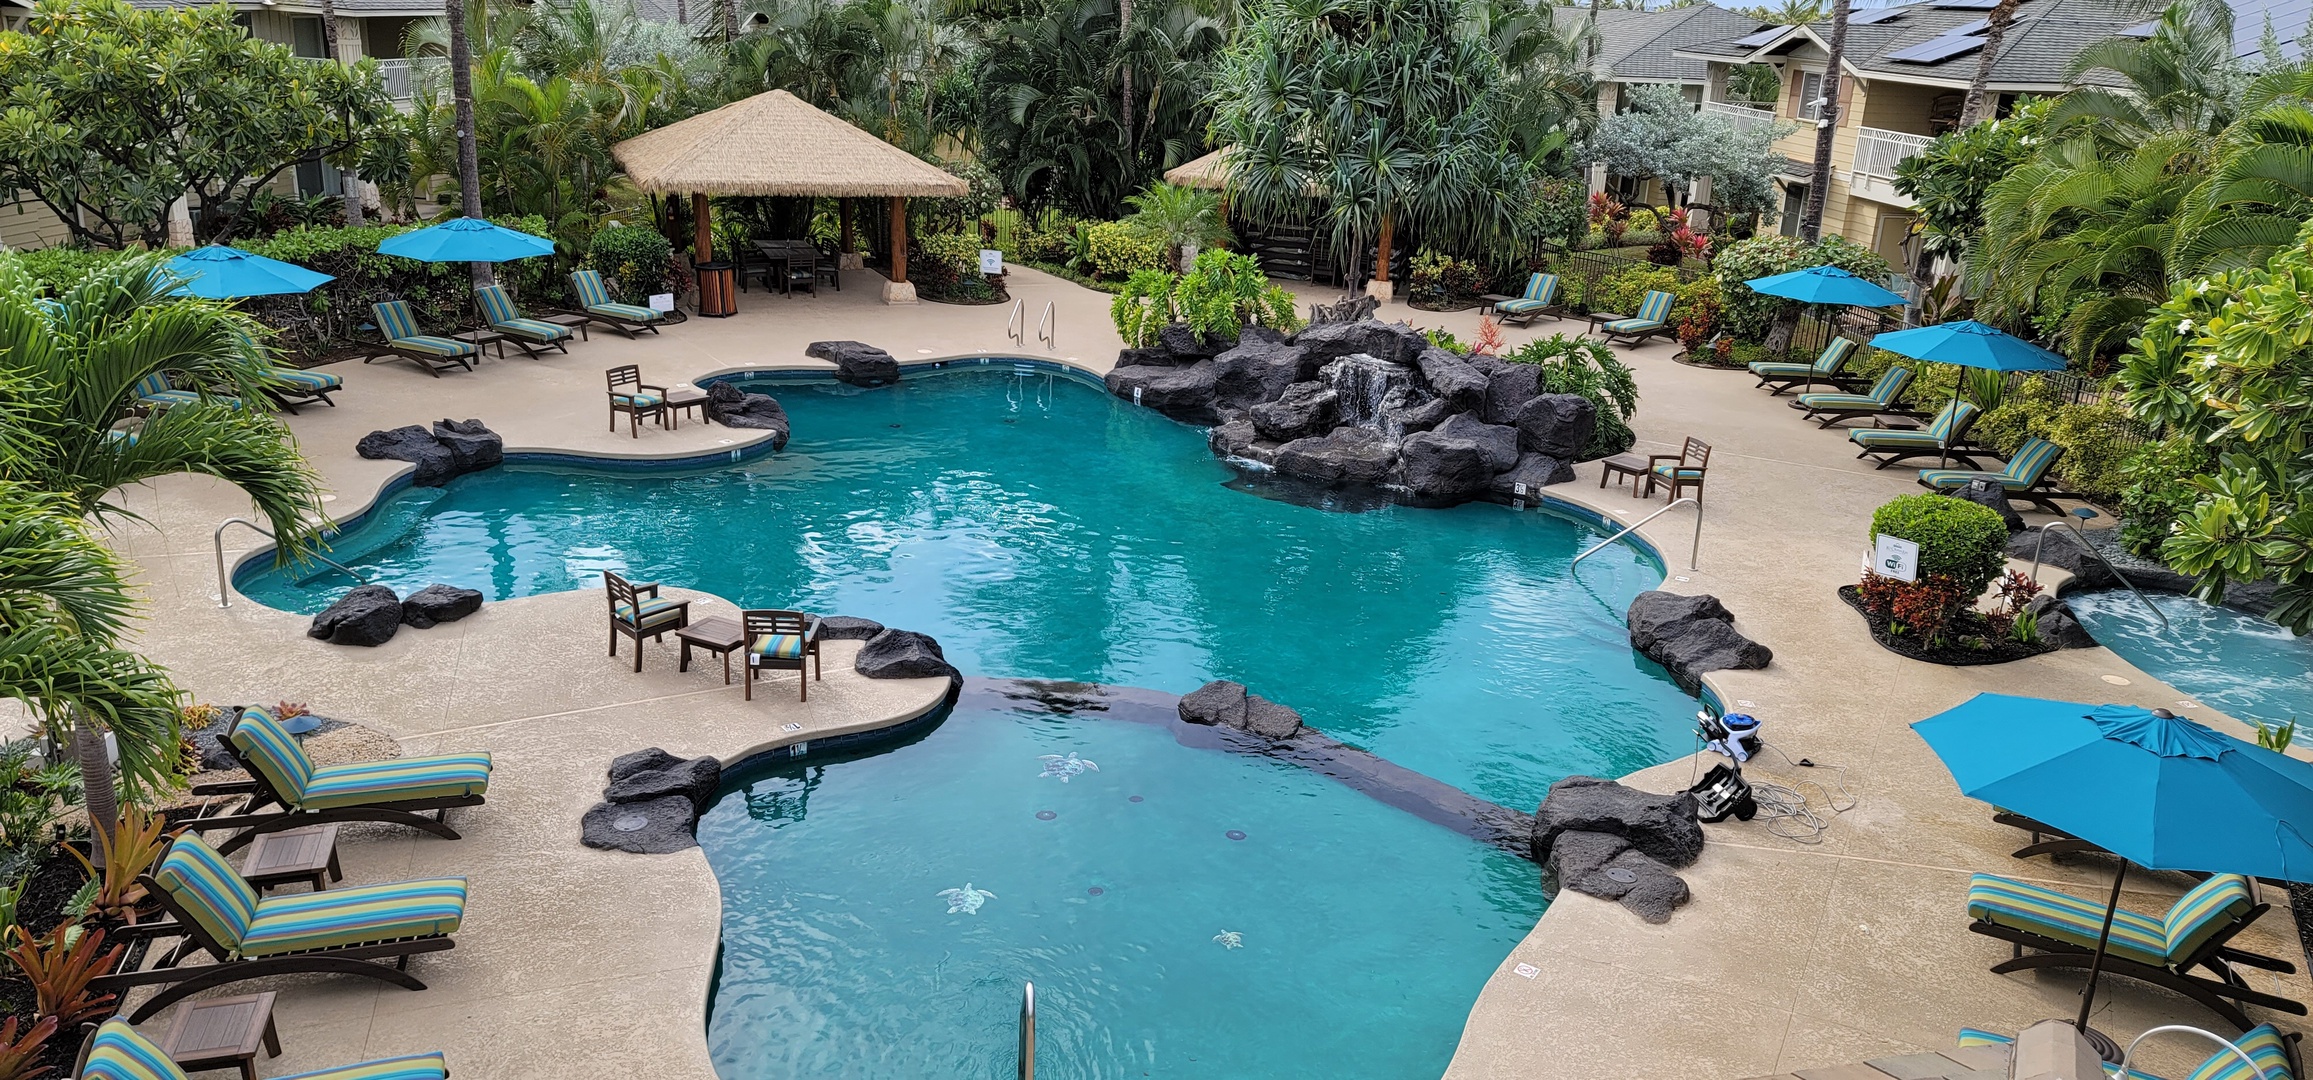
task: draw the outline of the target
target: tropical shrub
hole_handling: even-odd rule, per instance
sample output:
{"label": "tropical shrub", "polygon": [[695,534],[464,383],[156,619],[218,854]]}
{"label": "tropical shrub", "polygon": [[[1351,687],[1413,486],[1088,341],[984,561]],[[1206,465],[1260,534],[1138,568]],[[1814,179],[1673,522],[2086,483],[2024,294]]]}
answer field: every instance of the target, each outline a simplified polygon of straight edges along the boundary
{"label": "tropical shrub", "polygon": [[1588,461],[1626,452],[1636,441],[1628,422],[1637,408],[1638,391],[1633,373],[1614,351],[1602,342],[1556,334],[1532,341],[1502,358],[1511,362],[1531,364],[1541,367],[1541,389],[1546,393],[1579,395],[1594,403],[1597,421],[1592,441],[1579,458]]}
{"label": "tropical shrub", "polygon": [[1455,310],[1470,306],[1487,290],[1490,276],[1474,261],[1456,258],[1429,248],[1422,248],[1411,261],[1407,283],[1407,303],[1428,310]]}
{"label": "tropical shrub", "polygon": [[[381,225],[350,228],[293,229],[244,247],[258,254],[301,265],[337,278],[305,295],[243,301],[240,307],[270,325],[294,332],[276,343],[317,354],[348,345],[361,337],[361,327],[371,319],[370,303],[398,298],[410,302],[422,325],[437,332],[472,319],[472,281],[464,263],[422,263],[377,252],[382,241],[409,230],[411,226]],[[533,305],[567,305],[569,289],[557,258],[531,258],[496,265],[497,281],[524,302]],[[544,219],[532,217],[494,219],[498,224],[535,235],[546,235]]]}
{"label": "tropical shrub", "polygon": [[2120,500],[2122,545],[2139,556],[2155,557],[2179,521],[2199,500],[2201,492],[2191,479],[2213,473],[2219,464],[2216,455],[2197,437],[2179,434],[2145,444],[2132,453],[2123,464]]}
{"label": "tropical shrub", "polygon": [[2049,426],[2048,439],[2066,450],[2056,469],[2068,488],[2106,505],[2116,501],[2130,482],[2127,466],[2144,441],[2141,430],[2127,411],[2119,405],[2098,402],[2061,406]]}
{"label": "tropical shrub", "polygon": [[1869,249],[1837,235],[1828,236],[1815,245],[1777,234],[1763,234],[1732,244],[1717,252],[1713,265],[1723,293],[1723,322],[1726,330],[1742,340],[1763,340],[1777,317],[1797,312],[1798,303],[1760,294],[1743,284],[1747,280],[1828,264],[1877,282],[1891,273],[1888,263]]}
{"label": "tropical shrub", "polygon": [[934,301],[984,303],[999,301],[1006,295],[980,271],[978,261],[983,239],[976,233],[950,232],[916,237],[910,263],[910,276],[923,298]]}
{"label": "tropical shrub", "polygon": [[1269,283],[1253,257],[1218,250],[1201,252],[1191,273],[1180,276],[1159,270],[1136,271],[1112,302],[1112,319],[1128,346],[1143,348],[1153,346],[1164,326],[1183,321],[1199,334],[1213,340],[1234,341],[1246,325],[1261,326],[1289,333],[1301,328],[1294,297],[1287,290]]}
{"label": "tropical shrub", "polygon": [[2043,377],[2036,375],[2029,377],[2007,394],[1999,405],[1985,412],[1976,422],[1972,434],[1977,441],[2005,455],[2013,454],[2026,439],[2033,437],[2050,438],[2058,411],[2063,406],[2062,395]]}
{"label": "tropical shrub", "polygon": [[596,231],[590,241],[585,265],[600,272],[614,299],[622,303],[643,305],[651,294],[677,291],[679,280],[672,244],[653,227],[633,225],[612,225]]}
{"label": "tropical shrub", "polygon": [[1089,269],[1099,278],[1126,278],[1138,270],[1162,270],[1166,264],[1162,242],[1123,222],[1103,222],[1087,226],[1085,233]]}
{"label": "tropical shrub", "polygon": [[2006,524],[1997,513],[1982,505],[1945,495],[1924,493],[1897,497],[1874,511],[1870,525],[1873,536],[1882,534],[1911,541],[1919,546],[1918,573],[1920,577],[1945,577],[1966,591],[1964,599],[1973,601],[2000,573],[2005,565]]}
{"label": "tropical shrub", "polygon": [[1682,282],[1682,272],[1675,268],[1644,265],[1619,271],[1595,282],[1588,291],[1584,301],[1591,310],[1631,314],[1638,310],[1648,292],[1658,290],[1671,292],[1675,298],[1669,317],[1670,323],[1676,327],[1693,312],[1698,304],[1715,311],[1721,308],[1721,290],[1717,280],[1707,275]]}
{"label": "tropical shrub", "polygon": [[44,935],[34,936],[18,925],[6,929],[16,942],[5,954],[35,990],[35,1016],[54,1018],[66,1025],[104,1017],[116,995],[89,993],[89,983],[109,972],[127,948],[118,944],[108,951],[103,948],[105,936],[102,930],[82,930],[74,921],[66,920]]}

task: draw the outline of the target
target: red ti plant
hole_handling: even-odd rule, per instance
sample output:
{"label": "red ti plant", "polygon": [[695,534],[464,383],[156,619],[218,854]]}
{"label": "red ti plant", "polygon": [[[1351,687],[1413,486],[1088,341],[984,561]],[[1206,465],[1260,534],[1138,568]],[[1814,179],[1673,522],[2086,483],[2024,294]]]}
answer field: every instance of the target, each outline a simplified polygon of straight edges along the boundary
{"label": "red ti plant", "polygon": [[123,945],[104,950],[104,933],[66,919],[47,934],[36,938],[19,926],[9,928],[17,944],[6,953],[35,989],[35,1015],[73,1025],[108,1015],[116,994],[90,994],[87,987],[94,978],[109,973],[125,951]]}
{"label": "red ti plant", "polygon": [[0,1080],[38,1080],[51,1071],[50,1067],[39,1063],[44,1046],[57,1030],[59,1022],[55,1016],[42,1016],[19,1036],[20,1018],[10,1017],[0,1024]]}

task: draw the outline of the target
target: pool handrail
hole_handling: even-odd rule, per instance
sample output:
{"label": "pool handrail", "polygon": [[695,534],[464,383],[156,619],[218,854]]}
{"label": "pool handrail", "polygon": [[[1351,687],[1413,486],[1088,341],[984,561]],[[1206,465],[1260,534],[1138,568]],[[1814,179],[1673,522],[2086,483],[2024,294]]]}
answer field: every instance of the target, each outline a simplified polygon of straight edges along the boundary
{"label": "pool handrail", "polygon": [[[217,599],[221,608],[229,608],[230,590],[222,545],[222,534],[230,526],[238,524],[278,543],[278,537],[271,531],[244,518],[232,517],[221,523],[213,533],[218,586]],[[358,583],[367,584],[368,580],[352,569],[317,552],[308,552],[313,558],[354,578]]]}
{"label": "pool handrail", "polygon": [[1025,347],[1024,300],[1015,299],[1008,315],[1006,336],[1016,344]]}
{"label": "pool handrail", "polygon": [[2237,1044],[2211,1032],[2194,1026],[2177,1024],[2159,1026],[2146,1030],[2131,1041],[2121,1057],[2116,1075],[2130,1076],[2129,1065],[2139,1044],[2154,1035],[2173,1032],[2198,1035],[2217,1043],[2222,1049],[2249,1066],[2252,1076],[2259,1080],[2268,1080],[2270,1074],[2253,1059]]}
{"label": "pool handrail", "polygon": [[1039,323],[1038,338],[1044,344],[1048,351],[1055,351],[1057,338],[1056,301],[1048,301]]}
{"label": "pool handrail", "polygon": [[1035,1023],[1035,990],[1032,982],[1025,982],[1020,1017],[1018,1069],[1018,1080],[1034,1080],[1036,1040]]}
{"label": "pool handrail", "polygon": [[2037,534],[2030,580],[2037,584],[2047,529],[2060,525],[2071,530],[2082,550],[2105,565],[2160,621],[2164,629],[2173,632],[2173,626],[2163,612],[2114,564],[2094,547],[2080,530],[2068,519],[2061,517],[2032,527]]}
{"label": "pool handrail", "polygon": [[1615,533],[1603,541],[1576,556],[1569,566],[1570,571],[1584,559],[1632,533],[1653,520],[1683,504],[1694,506],[1696,513],[1694,536],[1690,552],[1690,571],[1698,571],[1700,534],[1703,522],[1703,513],[1699,501],[1693,497],[1681,497]]}

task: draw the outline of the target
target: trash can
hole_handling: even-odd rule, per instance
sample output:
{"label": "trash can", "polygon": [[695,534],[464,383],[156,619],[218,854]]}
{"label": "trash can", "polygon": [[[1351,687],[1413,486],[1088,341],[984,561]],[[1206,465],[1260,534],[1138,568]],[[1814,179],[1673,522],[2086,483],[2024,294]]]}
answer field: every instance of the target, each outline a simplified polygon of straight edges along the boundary
{"label": "trash can", "polygon": [[699,314],[709,317],[727,317],[736,314],[735,295],[735,278],[732,262],[712,261],[696,264]]}

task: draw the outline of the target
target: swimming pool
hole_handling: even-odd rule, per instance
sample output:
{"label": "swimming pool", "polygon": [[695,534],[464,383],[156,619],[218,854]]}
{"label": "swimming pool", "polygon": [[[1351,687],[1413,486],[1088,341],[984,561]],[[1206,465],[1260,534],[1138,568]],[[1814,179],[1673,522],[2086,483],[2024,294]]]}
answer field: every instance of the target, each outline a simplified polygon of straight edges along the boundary
{"label": "swimming pool", "polygon": [[1218,738],[1144,705],[1074,715],[999,699],[974,684],[949,718],[917,742],[849,760],[780,762],[735,773],[697,831],[722,888],[724,947],[708,1037],[716,1069],[729,1080],[934,1080],[1012,1075],[1022,981],[1037,984],[1040,1075],[1057,1080],[1154,1076],[1218,1080],[1289,1076],[1392,1080],[1441,1074],[1485,979],[1542,912],[1536,866],[1394,809],[1295,765],[1175,741]]}
{"label": "swimming pool", "polygon": [[2149,594],[2149,598],[2169,618],[2167,629],[2132,595],[2120,589],[2066,595],[2065,600],[2096,640],[2154,676],[2239,719],[2282,724],[2294,718],[2313,726],[2313,639],[2299,638],[2272,621],[2231,608],[2208,604],[2181,594]]}
{"label": "swimming pool", "polygon": [[[492,600],[600,586],[600,570],[707,590],[742,604],[861,616],[935,636],[967,675],[1073,680],[1183,693],[1212,678],[1231,678],[1301,711],[1311,726],[1497,803],[1532,810],[1551,781],[1574,772],[1618,776],[1688,749],[1690,703],[1657,666],[1630,650],[1622,615],[1633,595],[1661,581],[1659,565],[1622,545],[1567,568],[1602,533],[1567,516],[1479,503],[1439,511],[1382,504],[1355,513],[1323,508],[1277,479],[1241,474],[1208,453],[1201,433],[1067,377],[1014,376],[1007,367],[957,369],[866,392],[829,381],[767,383],[793,419],[794,438],[783,452],[729,467],[669,475],[592,469],[511,466],[393,495],[334,554],[401,592],[437,581],[480,589]],[[317,612],[344,590],[344,578],[324,572],[303,583],[255,566],[240,583],[250,597],[288,611]]]}

